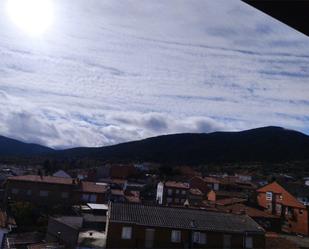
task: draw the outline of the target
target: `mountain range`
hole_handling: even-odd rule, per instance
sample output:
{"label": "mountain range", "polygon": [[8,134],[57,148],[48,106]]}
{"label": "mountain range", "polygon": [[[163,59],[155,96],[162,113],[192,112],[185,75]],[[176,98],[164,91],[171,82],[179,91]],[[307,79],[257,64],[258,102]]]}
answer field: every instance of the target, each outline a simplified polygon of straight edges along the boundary
{"label": "mountain range", "polygon": [[33,144],[29,144],[5,137],[0,137],[0,157],[31,157],[38,156],[42,157],[66,159],[70,158],[79,159],[90,158],[105,161],[149,161],[162,163],[181,164],[193,164],[231,162],[278,162],[309,159],[309,136],[297,131],[285,129],[280,127],[263,127],[254,129],[237,132],[190,133],[166,135],[130,142],[109,146],[93,148],[83,147],[61,150],[56,150],[44,146]]}

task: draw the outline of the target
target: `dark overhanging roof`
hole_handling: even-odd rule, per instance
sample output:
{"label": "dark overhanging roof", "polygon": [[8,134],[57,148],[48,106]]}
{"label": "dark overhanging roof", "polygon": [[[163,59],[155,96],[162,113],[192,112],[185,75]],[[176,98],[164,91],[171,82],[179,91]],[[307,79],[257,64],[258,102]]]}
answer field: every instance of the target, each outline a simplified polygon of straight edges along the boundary
{"label": "dark overhanging roof", "polygon": [[184,229],[215,232],[242,233],[264,234],[263,228],[258,225],[253,219],[246,215],[239,215],[226,213],[212,212],[203,210],[183,208],[176,208],[161,206],[148,205],[124,203],[110,203],[110,222],[115,223],[134,224],[149,227],[158,227],[178,229]]}
{"label": "dark overhanging roof", "polygon": [[308,36],[309,36],[309,0],[241,0],[244,2],[252,6],[273,17],[278,20],[299,31]]}

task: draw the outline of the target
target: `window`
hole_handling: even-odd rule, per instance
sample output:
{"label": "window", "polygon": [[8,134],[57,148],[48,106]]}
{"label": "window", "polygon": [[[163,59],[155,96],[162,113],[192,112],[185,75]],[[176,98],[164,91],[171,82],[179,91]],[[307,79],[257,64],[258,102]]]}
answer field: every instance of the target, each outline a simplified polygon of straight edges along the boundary
{"label": "window", "polygon": [[171,242],[178,243],[182,242],[181,241],[181,231],[177,230],[172,230],[171,237]]}
{"label": "window", "polygon": [[12,190],[12,194],[18,194],[19,193],[19,189],[13,188]]}
{"label": "window", "polygon": [[282,211],[282,205],[280,204],[276,204],[276,213],[280,215]]}
{"label": "window", "polygon": [[279,196],[279,200],[282,201],[283,200],[283,196],[280,194]]}
{"label": "window", "polygon": [[172,202],[172,198],[168,197],[167,199],[167,203],[171,203]]}
{"label": "window", "polygon": [[266,200],[272,200],[272,194],[273,196],[272,192],[266,192]]}
{"label": "window", "polygon": [[272,211],[272,204],[267,204],[267,209],[268,211]]}
{"label": "window", "polygon": [[248,236],[246,236],[245,239],[245,248],[251,249],[252,247],[253,249],[253,238]]}
{"label": "window", "polygon": [[171,196],[173,191],[171,190],[173,189],[168,189],[168,195]]}
{"label": "window", "polygon": [[29,196],[32,194],[32,190],[27,190],[26,194]]}
{"label": "window", "polygon": [[90,197],[90,202],[92,203],[96,203],[97,198],[96,194],[91,194]]}
{"label": "window", "polygon": [[122,233],[121,238],[124,239],[131,239],[132,237],[132,227],[123,227],[122,229]]}
{"label": "window", "polygon": [[179,194],[180,191],[177,189],[176,190],[176,194]]}
{"label": "window", "polygon": [[48,191],[43,190],[42,189],[39,193],[40,196],[43,197],[47,197],[49,193]]}
{"label": "window", "polygon": [[186,195],[186,191],[184,190],[182,190],[182,195]]}
{"label": "window", "polygon": [[204,233],[198,232],[194,232],[193,235],[193,242],[199,244],[206,244],[207,239],[206,238],[206,234]]}
{"label": "window", "polygon": [[179,203],[179,198],[175,198],[175,203]]}
{"label": "window", "polygon": [[68,192],[62,192],[61,197],[64,198],[68,198],[69,195]]}
{"label": "window", "polygon": [[89,198],[89,194],[83,194],[82,196],[82,200],[88,202]]}

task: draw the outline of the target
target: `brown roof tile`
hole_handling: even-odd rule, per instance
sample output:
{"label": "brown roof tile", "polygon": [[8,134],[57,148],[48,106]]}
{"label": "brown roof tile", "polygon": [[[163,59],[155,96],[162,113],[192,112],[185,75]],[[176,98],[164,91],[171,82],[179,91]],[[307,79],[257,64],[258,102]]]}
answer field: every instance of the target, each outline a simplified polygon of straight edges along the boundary
{"label": "brown roof tile", "polygon": [[185,189],[189,189],[189,184],[184,182],[168,181],[166,183],[165,181],[165,186],[167,187],[176,188]]}
{"label": "brown roof tile", "polygon": [[71,185],[73,181],[73,179],[71,178],[58,177],[50,176],[29,175],[23,175],[21,176],[13,176],[8,178],[9,181],[24,181],[37,182],[55,184],[60,184]]}
{"label": "brown roof tile", "polygon": [[108,190],[108,186],[106,185],[102,185],[98,183],[92,182],[86,182],[82,181],[81,184],[81,190],[82,192],[95,193],[106,193]]}
{"label": "brown roof tile", "polygon": [[231,205],[233,204],[246,202],[246,199],[234,197],[230,198],[228,198],[217,200],[216,203],[218,205],[224,206]]}
{"label": "brown roof tile", "polygon": [[202,191],[201,191],[197,188],[192,188],[189,190],[190,194],[199,196],[203,196],[204,195]]}

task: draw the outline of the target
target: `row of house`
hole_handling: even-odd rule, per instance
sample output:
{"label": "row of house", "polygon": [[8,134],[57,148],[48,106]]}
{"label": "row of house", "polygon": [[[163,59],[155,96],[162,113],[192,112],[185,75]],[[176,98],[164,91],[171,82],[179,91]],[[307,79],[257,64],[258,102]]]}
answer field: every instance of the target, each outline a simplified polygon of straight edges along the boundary
{"label": "row of house", "polygon": [[[178,182],[172,181],[158,182],[156,200],[159,205],[170,206],[187,206],[206,209],[214,211],[224,211],[234,213],[246,213],[260,224],[266,229],[271,231],[305,235],[309,236],[309,207],[307,204],[307,199],[303,196],[309,196],[309,187],[290,183],[281,183],[273,182],[255,190],[251,184],[241,184],[237,181],[237,187],[235,187],[235,182],[232,180],[232,187],[228,189],[228,182],[209,177],[204,178],[200,177],[194,177],[187,182]],[[239,186],[244,189],[242,192],[236,191]],[[223,185],[225,185],[225,190],[221,190]]]}
{"label": "row of house", "polygon": [[[54,176],[32,175],[13,176],[6,179],[4,195],[4,209],[11,203],[24,201],[47,206],[52,206],[60,203],[64,206],[72,208],[72,213],[68,215],[51,215],[45,239],[52,245],[64,245],[69,248],[77,247],[84,248],[265,248],[265,231],[271,231],[305,235],[309,235],[309,223],[307,199],[308,195],[307,189],[303,186],[297,190],[295,182],[273,182],[262,187],[241,176],[211,176],[191,175],[185,180],[154,181],[157,185],[156,193],[152,201],[145,201],[141,195],[147,183],[143,182],[130,182],[126,174],[121,178],[112,178],[90,181],[90,177],[80,178],[72,178],[63,171]],[[122,172],[131,172],[127,170]]]}

